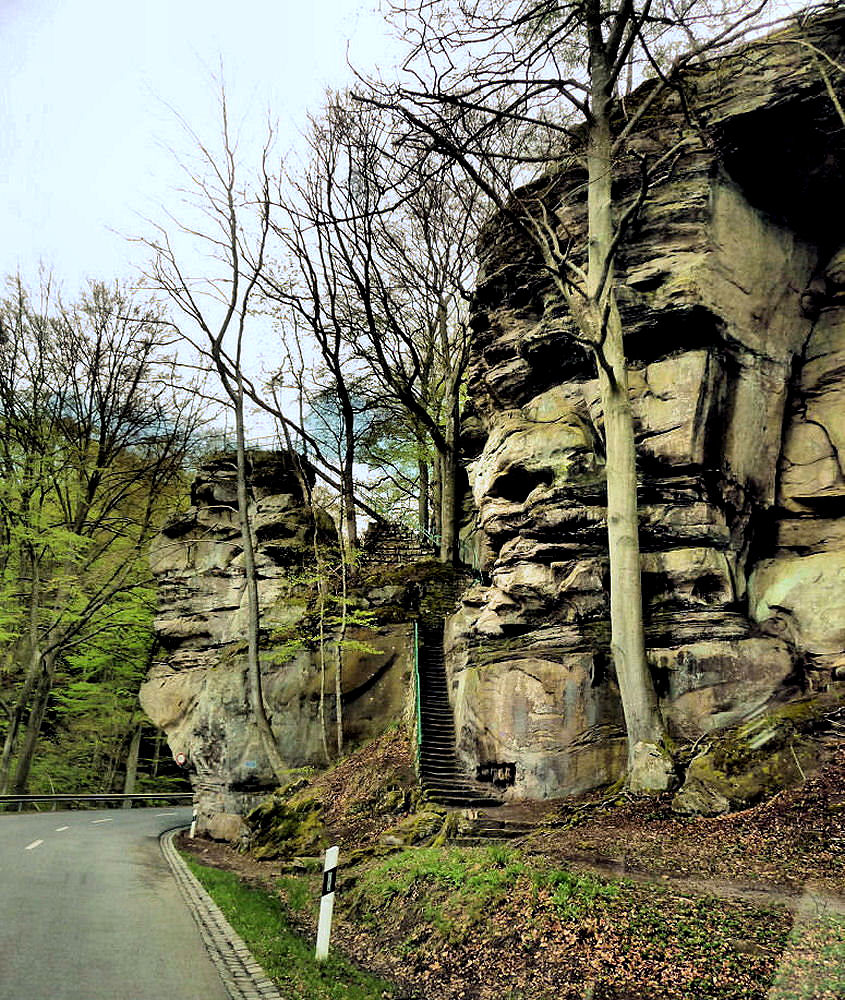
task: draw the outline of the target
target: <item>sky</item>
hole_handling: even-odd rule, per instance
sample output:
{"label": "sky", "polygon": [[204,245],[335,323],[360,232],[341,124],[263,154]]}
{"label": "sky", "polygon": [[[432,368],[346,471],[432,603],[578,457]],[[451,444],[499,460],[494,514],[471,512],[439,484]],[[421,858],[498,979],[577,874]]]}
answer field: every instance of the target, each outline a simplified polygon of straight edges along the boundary
{"label": "sky", "polygon": [[351,81],[346,53],[355,66],[370,72],[397,50],[374,0],[143,0],[0,0],[0,64],[6,77],[0,93],[0,270],[4,276],[20,271],[29,283],[36,279],[39,261],[51,269],[71,298],[88,278],[130,278],[144,261],[144,249],[126,238],[150,232],[146,219],[161,220],[165,209],[174,205],[182,175],[176,159],[187,150],[187,139],[175,120],[177,111],[203,139],[215,136],[219,128],[216,80],[222,70],[231,109],[245,136],[262,134],[268,111],[280,122],[279,149],[295,144],[308,108],[317,108],[325,88]]}

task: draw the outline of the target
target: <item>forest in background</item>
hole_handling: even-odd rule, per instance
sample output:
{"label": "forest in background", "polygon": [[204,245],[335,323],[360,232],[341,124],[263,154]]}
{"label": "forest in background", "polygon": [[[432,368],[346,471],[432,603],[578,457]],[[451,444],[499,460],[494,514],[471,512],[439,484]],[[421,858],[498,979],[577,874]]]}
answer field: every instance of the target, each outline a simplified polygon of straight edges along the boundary
{"label": "forest in background", "polygon": [[[314,463],[321,481],[313,500],[332,509],[351,559],[358,545],[359,519],[390,514],[438,545],[441,560],[459,562],[460,507],[468,485],[460,463],[462,418],[472,423],[465,382],[477,261],[492,213],[531,249],[537,281],[549,285],[574,350],[592,355],[619,441],[605,443],[620,510],[636,520],[636,477],[613,262],[651,188],[670,167],[676,149],[644,153],[629,140],[658,97],[681,86],[681,71],[741,38],[768,13],[768,5],[646,2],[621,5],[510,2],[481,7],[455,1],[430,11],[428,5],[397,6],[392,15],[409,42],[410,86],[364,80],[348,93],[330,94],[309,125],[304,165],[285,160],[269,125],[258,162],[242,163],[224,87],[220,92],[220,135],[207,142],[184,121],[186,186],[166,221],[139,240],[148,258],[140,290],[94,282],[78,303],[66,306],[46,276],[37,290],[12,279],[2,303],[0,369],[3,481],[0,487],[0,638],[0,792],[66,782],[65,763],[86,782],[118,781],[142,729],[134,693],[151,657],[153,597],[144,549],[166,514],[185,500],[187,478],[204,446],[205,423],[231,413],[242,474],[249,435],[247,406],[262,410],[275,424],[277,441]],[[611,538],[611,590],[635,618],[613,621],[617,636],[630,639],[624,662],[644,663],[636,548],[615,568]],[[623,693],[642,740],[660,743],[652,690],[640,671]],[[273,335],[277,364],[258,374],[247,366],[250,344]],[[587,199],[588,249],[574,244],[568,229],[572,204]],[[834,102],[841,66],[815,57]],[[634,164],[642,183],[621,198],[611,181],[629,174]],[[561,190],[554,180],[566,172],[584,173],[578,190]],[[642,99],[626,101],[643,79],[652,81]],[[143,738],[141,756],[157,760],[153,740]]]}

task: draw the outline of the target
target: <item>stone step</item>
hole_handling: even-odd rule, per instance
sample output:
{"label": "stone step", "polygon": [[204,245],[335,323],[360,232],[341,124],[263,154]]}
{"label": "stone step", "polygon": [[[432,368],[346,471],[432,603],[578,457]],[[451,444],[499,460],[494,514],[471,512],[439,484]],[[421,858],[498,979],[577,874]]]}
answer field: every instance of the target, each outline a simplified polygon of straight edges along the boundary
{"label": "stone step", "polygon": [[[485,788],[476,787],[460,766],[455,753],[456,737],[453,712],[450,701],[443,652],[443,619],[424,618],[419,625],[419,661],[421,708],[420,784],[426,797],[431,801],[450,806],[479,808],[500,806],[501,802]],[[455,601],[459,590],[455,587]]]}
{"label": "stone step", "polygon": [[463,832],[472,836],[499,836],[510,838],[522,836],[536,829],[536,825],[532,823],[524,823],[513,821],[499,821],[481,818],[474,820],[470,820],[463,828]]}
{"label": "stone step", "polygon": [[438,804],[461,808],[467,808],[496,807],[501,805],[501,800],[490,798],[479,797],[474,794],[464,794],[448,792],[433,792],[426,792],[429,800]]}

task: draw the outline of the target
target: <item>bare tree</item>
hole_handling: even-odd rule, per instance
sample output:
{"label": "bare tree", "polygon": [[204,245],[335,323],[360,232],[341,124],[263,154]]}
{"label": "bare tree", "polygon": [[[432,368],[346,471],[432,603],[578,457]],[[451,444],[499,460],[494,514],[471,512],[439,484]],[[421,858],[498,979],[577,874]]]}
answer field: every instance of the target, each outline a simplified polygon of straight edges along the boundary
{"label": "bare tree", "polygon": [[[712,4],[690,0],[627,0],[615,6],[596,0],[575,3],[558,0],[438,0],[410,1],[396,11],[415,44],[406,64],[414,80],[408,87],[383,91],[377,105],[403,115],[418,148],[452,159],[490,200],[504,223],[530,247],[526,255],[551,291],[550,298],[566,304],[567,316],[560,321],[574,345],[595,357],[603,413],[607,483],[611,645],[628,733],[630,787],[639,790],[663,790],[674,778],[663,723],[645,654],[638,532],[636,459],[622,324],[617,301],[615,270],[617,255],[651,188],[691,139],[686,134],[657,154],[638,149],[633,139],[639,122],[671,91],[678,92],[681,67],[741,37],[766,9],[766,2]],[[623,90],[646,70],[653,84],[636,102],[625,103]],[[553,174],[526,185],[537,165],[555,164]],[[689,50],[667,67],[661,58],[676,51],[681,40]],[[581,226],[573,218],[585,196],[586,217]],[[628,182],[625,201],[617,201],[620,176]],[[636,163],[637,183],[630,192],[631,162]]]}
{"label": "bare tree", "polygon": [[149,278],[196,328],[196,336],[180,329],[186,340],[211,361],[235,416],[238,515],[242,541],[247,599],[248,676],[251,708],[263,750],[274,773],[280,778],[286,768],[273,735],[263,698],[259,642],[260,616],[255,556],[249,509],[249,463],[245,431],[245,400],[247,396],[243,367],[246,327],[251,318],[252,300],[265,265],[265,249],[269,231],[270,185],[267,163],[274,134],[269,127],[261,155],[257,190],[249,191],[240,182],[237,146],[231,133],[225,91],[220,88],[221,148],[218,154],[183,123],[201,163],[197,171],[188,171],[190,190],[205,221],[199,230],[188,223],[174,223],[178,235],[193,237],[208,248],[217,268],[216,274],[196,277],[187,273],[166,227],[157,227],[157,237],[143,241],[153,253]]}
{"label": "bare tree", "polygon": [[422,166],[417,153],[403,158],[390,143],[394,126],[384,122],[384,116],[353,105],[346,96],[334,96],[321,118],[313,120],[309,136],[310,158],[304,180],[287,179],[283,188],[297,197],[279,197],[284,210],[275,232],[301,274],[306,291],[278,280],[272,294],[297,311],[311,328],[334,379],[348,430],[348,458],[354,454],[353,411],[344,364],[353,372],[362,365],[378,383],[382,398],[400,404],[439,455],[441,494],[438,522],[442,525],[441,557],[449,562],[457,559],[457,504],[459,389],[467,358],[466,300],[476,228],[478,192],[445,167]]}

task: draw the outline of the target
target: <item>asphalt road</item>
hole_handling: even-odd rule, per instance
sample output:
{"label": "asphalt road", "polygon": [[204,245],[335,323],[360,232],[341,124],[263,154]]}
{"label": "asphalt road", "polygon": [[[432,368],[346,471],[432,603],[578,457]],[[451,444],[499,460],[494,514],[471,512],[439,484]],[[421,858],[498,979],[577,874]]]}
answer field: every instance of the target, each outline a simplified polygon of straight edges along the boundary
{"label": "asphalt road", "polygon": [[0,1000],[228,1000],[226,992],[159,848],[159,834],[175,826],[189,825],[190,808],[143,808],[128,810],[69,811],[32,814],[0,814]]}

